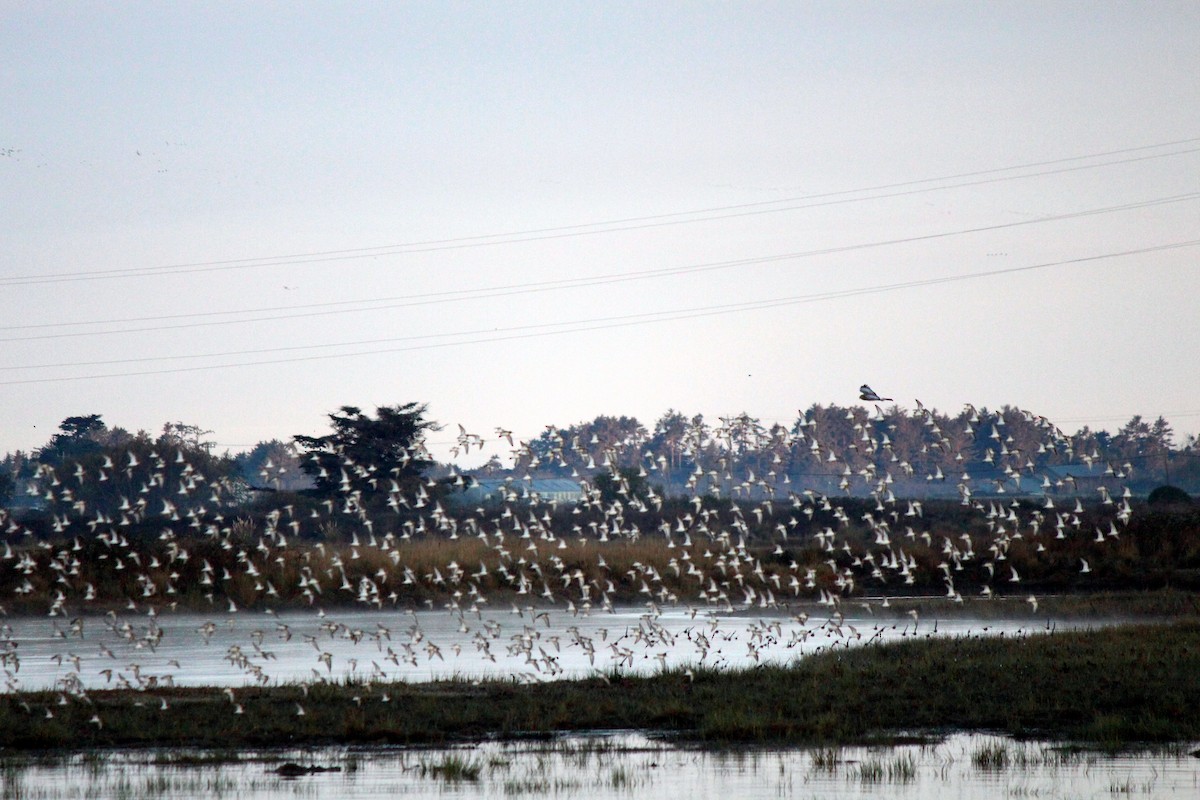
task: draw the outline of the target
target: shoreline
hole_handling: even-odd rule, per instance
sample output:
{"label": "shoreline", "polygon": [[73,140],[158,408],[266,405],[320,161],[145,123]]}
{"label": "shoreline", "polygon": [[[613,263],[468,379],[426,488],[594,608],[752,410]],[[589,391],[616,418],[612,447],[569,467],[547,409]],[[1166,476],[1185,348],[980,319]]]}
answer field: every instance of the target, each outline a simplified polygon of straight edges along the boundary
{"label": "shoreline", "polygon": [[[810,599],[781,600],[765,607],[757,606],[646,601],[634,595],[614,597],[612,609],[619,612],[654,608],[661,612],[711,614],[736,618],[763,615],[784,615],[803,612],[813,618],[863,612],[876,616],[902,618],[913,608],[951,618],[988,618],[992,616],[1012,616],[1016,607],[1032,619],[1048,616],[1076,618],[1127,616],[1132,620],[1144,617],[1179,618],[1200,617],[1200,593],[1168,586],[1148,589],[1135,588],[1094,591],[1040,591],[1033,589],[1017,593],[954,600],[940,594],[864,594],[841,596],[833,607]],[[95,604],[63,609],[47,616],[49,604],[39,599],[0,605],[0,618],[100,619],[109,616],[163,616],[190,614],[218,617],[285,614],[358,613],[402,614],[416,612],[424,614],[453,610],[445,601],[433,604],[399,603],[379,606],[347,601],[313,604],[281,603],[242,606],[231,612],[213,604],[196,602],[130,607],[126,604]],[[518,594],[501,595],[486,607],[497,613],[505,613],[510,606],[517,606]],[[524,598],[520,605],[540,611],[560,608],[562,604]],[[1028,614],[1028,596],[1037,596],[1040,613]],[[598,606],[587,613],[596,618],[610,612]]]}
{"label": "shoreline", "polygon": [[315,683],[233,689],[195,688],[96,691],[69,697],[55,690],[0,695],[0,753],[71,751],[93,748],[193,747],[204,749],[338,745],[427,745],[620,729],[716,747],[745,744],[843,745],[892,742],[914,731],[994,732],[1016,737],[1090,743],[1110,750],[1132,743],[1179,743],[1200,739],[1200,621],[1190,620],[1000,637],[924,638],[821,652],[787,666],[731,670],[680,668],[645,676],[610,673],[591,678],[528,684],[510,680],[415,683]]}

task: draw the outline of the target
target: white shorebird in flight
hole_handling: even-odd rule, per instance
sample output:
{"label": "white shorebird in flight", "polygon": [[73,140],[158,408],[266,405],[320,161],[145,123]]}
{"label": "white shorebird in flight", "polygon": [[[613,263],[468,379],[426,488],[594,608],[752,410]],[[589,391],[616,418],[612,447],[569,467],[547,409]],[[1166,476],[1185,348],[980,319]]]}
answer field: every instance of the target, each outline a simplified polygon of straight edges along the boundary
{"label": "white shorebird in flight", "polygon": [[879,396],[869,385],[863,384],[860,388],[860,399],[869,402],[882,402],[891,401],[894,399]]}

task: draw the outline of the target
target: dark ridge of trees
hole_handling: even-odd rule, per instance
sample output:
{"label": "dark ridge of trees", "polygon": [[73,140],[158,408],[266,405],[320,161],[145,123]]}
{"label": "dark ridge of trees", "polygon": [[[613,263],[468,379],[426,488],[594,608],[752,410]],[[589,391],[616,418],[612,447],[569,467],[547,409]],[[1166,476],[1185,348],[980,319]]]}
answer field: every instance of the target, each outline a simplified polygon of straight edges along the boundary
{"label": "dark ridge of trees", "polygon": [[578,423],[562,428],[550,425],[535,439],[528,443],[527,454],[518,457],[518,466],[537,471],[544,476],[564,477],[602,468],[636,467],[639,462],[637,448],[646,441],[648,434],[636,417],[600,415],[590,421]]}
{"label": "dark ridge of trees", "polygon": [[[424,433],[439,429],[420,402],[378,408],[374,417],[351,405],[329,415],[332,430],[328,435],[262,442],[237,456],[215,454],[206,429],[180,422],[167,423],[158,436],[108,426],[100,413],[67,417],[46,444],[31,453],[8,453],[0,462],[0,502],[44,509],[50,513],[137,519],[187,512],[190,508],[236,508],[249,502],[252,489],[282,493],[310,491],[314,497],[362,502],[372,510],[399,510],[417,494],[427,494],[431,504],[455,483],[469,484],[470,476],[562,477],[580,481],[626,504],[675,496],[779,501],[805,494],[957,501],[965,484],[978,497],[1029,496],[1029,482],[1036,482],[1048,496],[1096,499],[1097,481],[1118,500],[1125,491],[1142,498],[1164,484],[1192,494],[1200,490],[1200,441],[1190,436],[1179,444],[1168,421],[1135,416],[1113,433],[1085,428],[1069,435],[1040,415],[1008,405],[995,410],[968,405],[953,415],[934,409],[813,403],[788,424],[765,422],[745,412],[714,420],[671,408],[648,427],[634,417],[604,415],[565,427],[549,426],[530,442],[513,443],[513,466],[496,459],[462,477],[453,465],[437,465],[423,443]],[[1093,479],[1084,491],[1063,481],[1051,469],[1069,464]],[[653,493],[620,494],[621,478],[643,480]],[[449,477],[429,487],[430,474]]]}
{"label": "dark ridge of trees", "polygon": [[1191,437],[1183,447],[1174,447],[1172,427],[1162,418],[1150,422],[1137,415],[1114,434],[1085,428],[1070,436],[1042,416],[1008,405],[996,410],[967,406],[955,416],[920,407],[914,409],[812,404],[790,426],[767,424],[746,413],[722,418],[713,426],[701,416],[670,409],[647,432],[635,419],[600,416],[592,422],[561,428],[551,426],[517,453],[513,471],[545,477],[581,477],[588,480],[598,471],[639,467],[669,494],[689,494],[696,491],[732,492],[740,496],[769,496],[766,484],[774,483],[779,493],[809,489],[820,492],[870,494],[872,483],[899,496],[952,499],[959,496],[958,484],[977,475],[984,494],[1029,493],[1017,478],[1052,482],[1049,493],[1072,493],[1071,487],[1046,474],[1049,467],[1084,464],[1111,489],[1127,487],[1142,496],[1169,477],[1186,486],[1200,486],[1200,445]]}
{"label": "dark ridge of trees", "polygon": [[355,406],[344,406],[329,416],[333,432],[321,437],[295,436],[294,441],[300,449],[300,468],[314,480],[313,495],[326,498],[355,497],[368,505],[383,505],[380,499],[419,492],[425,473],[434,463],[424,444],[424,433],[440,429],[436,422],[426,419],[426,404],[411,402],[393,406],[379,406],[373,418]]}
{"label": "dark ridge of trees", "polygon": [[47,444],[29,456],[19,453],[6,457],[7,476],[15,482],[12,502],[19,500],[60,520],[89,518],[95,524],[111,522],[127,525],[160,518],[179,520],[192,510],[229,508],[245,498],[239,482],[235,480],[233,460],[225,455],[213,455],[211,443],[202,440],[210,431],[180,422],[166,424],[157,438],[144,431],[132,434],[122,428],[109,428],[98,413],[66,418]]}
{"label": "dark ridge of trees", "polygon": [[46,445],[36,453],[37,460],[45,464],[55,465],[63,463],[67,458],[77,458],[101,451],[99,436],[108,429],[99,414],[66,417],[59,427],[59,433],[53,435]]}

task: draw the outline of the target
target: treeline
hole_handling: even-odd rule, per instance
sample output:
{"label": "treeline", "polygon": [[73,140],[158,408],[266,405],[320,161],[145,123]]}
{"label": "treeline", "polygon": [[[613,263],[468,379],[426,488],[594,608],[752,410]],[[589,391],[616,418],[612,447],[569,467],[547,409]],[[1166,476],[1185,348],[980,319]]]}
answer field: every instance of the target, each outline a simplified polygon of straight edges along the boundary
{"label": "treeline", "polygon": [[[1200,514],[1183,493],[1140,501],[1130,489],[1150,468],[1134,466],[1159,456],[1135,426],[1113,437],[1068,437],[1044,419],[1016,410],[969,409],[954,419],[934,412],[813,406],[790,428],[762,426],[745,414],[710,427],[702,418],[670,413],[649,433],[631,418],[609,418],[545,432],[532,442],[458,429],[460,455],[478,453],[502,441],[513,450],[514,467],[465,471],[433,461],[424,441],[437,427],[422,404],[410,403],[365,411],[348,405],[329,415],[330,434],[259,445],[260,461],[214,452],[201,429],[172,422],[157,437],[109,429],[98,415],[68,418],[48,443],[12,468],[26,506],[0,512],[3,543],[0,594],[15,606],[120,601],[133,597],[168,598],[189,605],[313,602],[319,597],[360,603],[439,602],[448,594],[547,597],[585,603],[699,597],[710,603],[771,603],[801,597],[829,602],[869,590],[954,597],[1033,590],[1200,588]],[[538,497],[536,476],[559,475],[579,490],[571,501]],[[1050,479],[1054,462],[1073,465],[1097,480],[1090,488],[1081,477],[1060,489]],[[506,489],[488,501],[470,494],[489,472]],[[1041,496],[1021,496],[1018,489],[1038,480],[1051,484]],[[946,487],[948,498],[917,499],[933,487]],[[1174,467],[1182,451],[1167,447],[1164,464]],[[1158,442],[1170,445],[1169,429],[1160,424]]]}
{"label": "treeline", "polygon": [[119,505],[122,498],[135,503],[205,494],[215,506],[246,500],[249,490],[258,484],[287,489],[307,488],[312,482],[298,469],[295,444],[277,440],[262,442],[249,451],[237,454],[214,452],[214,445],[203,438],[212,432],[179,422],[165,424],[157,436],[144,431],[132,433],[121,427],[109,428],[98,414],[65,418],[58,431],[44,446],[31,452],[9,452],[0,461],[0,505],[43,507],[65,499],[77,511]]}
{"label": "treeline", "polygon": [[[1008,405],[996,411],[968,406],[953,416],[935,410],[813,404],[788,425],[767,424],[747,414],[712,420],[670,409],[648,428],[634,417],[605,415],[566,426],[548,425],[537,438],[523,442],[502,429],[475,434],[460,427],[452,455],[490,454],[485,465],[470,470],[435,461],[423,442],[426,434],[441,428],[418,403],[379,408],[373,416],[349,405],[330,415],[331,435],[264,441],[244,453],[216,453],[207,430],[180,422],[166,423],[158,435],[108,426],[99,414],[68,417],[45,445],[29,453],[11,451],[0,462],[0,505],[40,508],[64,515],[204,512],[240,507],[263,493],[294,493],[356,504],[372,496],[393,509],[452,495],[487,477],[519,483],[540,478],[568,478],[611,499],[624,492],[637,498],[708,495],[757,500],[813,492],[845,496],[956,499],[966,496],[1090,495],[1098,489],[1141,497],[1165,483],[1193,492],[1200,488],[1200,443],[1192,436],[1177,444],[1169,422],[1136,416],[1114,433],[1083,428],[1068,435],[1044,417]],[[1096,478],[1081,490],[1076,475]]]}
{"label": "treeline", "polygon": [[[1193,490],[1200,486],[1200,442],[1191,435],[1178,447],[1170,424],[1162,416],[1152,422],[1136,415],[1114,434],[1085,427],[1069,435],[1046,418],[1008,405],[996,411],[968,406],[954,416],[919,406],[911,412],[894,405],[888,408],[813,404],[789,425],[767,424],[747,414],[710,420],[671,409],[647,429],[636,418],[605,416],[564,427],[549,426],[540,436],[515,452],[518,470],[531,470],[535,476],[575,477],[613,466],[637,470],[672,494],[687,494],[700,485],[722,485],[749,495],[769,481],[868,496],[870,483],[881,478],[899,496],[952,496],[964,472],[977,481],[1012,481],[1015,474],[1043,479],[1047,467],[1080,465],[1142,496],[1165,482]],[[1015,483],[1007,493],[1023,494]]]}

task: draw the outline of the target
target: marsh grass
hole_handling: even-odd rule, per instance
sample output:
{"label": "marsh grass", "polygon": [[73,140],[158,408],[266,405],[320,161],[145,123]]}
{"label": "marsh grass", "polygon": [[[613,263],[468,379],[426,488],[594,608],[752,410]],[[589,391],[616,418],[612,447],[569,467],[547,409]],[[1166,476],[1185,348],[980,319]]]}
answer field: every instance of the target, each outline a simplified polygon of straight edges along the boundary
{"label": "marsh grass", "polygon": [[[1051,767],[1056,768],[1073,766],[1095,760],[1100,745],[1083,746],[1035,745],[1007,739],[989,739],[978,744],[969,755],[973,767],[981,772],[1025,771]],[[1160,748],[1156,745],[1149,745],[1147,752],[1157,752]]]}
{"label": "marsh grass", "polygon": [[587,768],[593,760],[601,762],[608,758],[625,751],[606,739],[589,737],[579,740],[563,740],[555,742],[548,748],[550,752],[561,758],[568,764],[577,769]]}
{"label": "marsh grass", "polygon": [[888,763],[887,768],[888,780],[898,782],[910,782],[916,779],[917,765],[915,756],[911,753],[905,753],[894,758]]}
{"label": "marsh grass", "polygon": [[630,770],[624,766],[613,766],[610,771],[607,782],[608,786],[615,789],[626,789],[631,788],[636,785],[634,776]]}
{"label": "marsh grass", "polygon": [[440,761],[432,763],[422,761],[418,768],[422,776],[428,776],[442,780],[449,783],[468,782],[478,782],[484,769],[482,763],[472,758],[463,756],[456,753],[451,753],[443,757]]}
{"label": "marsh grass", "polygon": [[1137,794],[1151,796],[1155,794],[1157,780],[1154,779],[1136,780],[1132,778],[1127,778],[1120,781],[1114,781],[1110,783],[1108,790],[1110,794],[1119,795],[1128,795]]}
{"label": "marsh grass", "polygon": [[237,764],[243,762],[243,757],[238,751],[220,748],[201,750],[178,750],[170,749],[156,751],[150,761],[151,764],[158,766],[185,767],[216,767]]}
{"label": "marsh grass", "polygon": [[812,768],[816,771],[827,773],[835,773],[842,761],[840,750],[836,748],[828,747],[830,748],[820,748],[812,752]]}
{"label": "marsh grass", "polygon": [[915,756],[910,751],[887,758],[872,756],[863,760],[856,765],[851,776],[859,782],[866,784],[876,784],[885,782],[894,783],[908,783],[914,781],[917,775],[917,762]]}
{"label": "marsh grass", "polygon": [[584,787],[580,780],[565,778],[552,778],[536,775],[530,775],[523,778],[506,779],[502,785],[503,794],[507,796],[540,795],[571,793],[577,792]]}
{"label": "marsh grass", "polygon": [[[211,602],[200,582],[202,562],[233,575],[216,590],[244,608],[308,607],[299,578],[305,566],[320,575],[339,562],[352,584],[384,570],[383,593],[371,601],[381,606],[419,607],[428,602],[445,602],[472,584],[494,604],[530,598],[517,595],[513,585],[499,577],[495,533],[489,542],[472,535],[425,534],[351,545],[352,528],[330,521],[298,538],[266,572],[279,594],[267,599],[239,566],[237,551],[252,548],[264,535],[272,508],[245,508],[218,538],[177,531],[178,540],[193,556],[185,563],[146,568],[145,573],[158,585],[174,570],[179,573],[174,597],[182,608],[208,610]],[[1200,600],[1192,589],[1200,587],[1200,515],[1139,512],[1121,540],[1097,546],[1084,537],[1054,543],[1046,553],[1038,553],[1032,539],[1012,540],[1007,556],[1024,577],[1023,591],[1008,598],[969,603],[965,610],[947,604],[942,613],[1002,614],[1021,606],[1030,589],[1043,597],[1047,612],[1088,617],[1113,612],[1139,616],[1200,615]],[[526,541],[509,534],[502,546],[550,575],[556,561],[572,574],[578,570],[584,582],[613,582],[612,602],[643,602],[641,577],[648,569],[660,576],[664,592],[682,598],[694,596],[695,582],[669,567],[686,552],[694,563],[704,563],[703,553],[714,544],[698,537],[690,547],[652,535],[613,536],[609,541],[564,532],[607,520],[599,510],[581,511],[578,517],[560,508],[544,536]],[[760,562],[764,580],[790,577],[789,562],[800,571],[818,566],[828,557],[810,534],[825,522],[804,520],[782,554],[774,554],[773,519],[753,521],[747,509],[746,551]],[[122,608],[128,598],[141,594],[133,570],[110,570],[106,546],[84,537],[77,584],[92,583],[98,596],[87,606],[97,611]],[[0,594],[11,611],[44,613],[58,590],[65,590],[71,603],[83,603],[78,590],[56,584],[51,570],[39,568],[29,575],[0,571]],[[956,503],[931,500],[924,505],[933,543],[962,534],[987,535],[985,521]],[[917,597],[940,593],[939,548],[916,540],[905,547],[918,565],[915,585],[909,588]],[[38,540],[12,542],[18,556],[28,555],[44,567],[52,553],[42,551],[42,544],[68,545],[72,537],[53,534],[48,518],[38,524]],[[158,520],[145,520],[130,527],[124,535],[139,548],[155,548],[162,528]],[[659,514],[631,514],[642,532],[687,512],[690,506],[676,498]],[[840,533],[859,553],[870,550],[874,534],[855,522]],[[330,606],[360,606],[355,592],[342,592],[326,582],[319,601]],[[456,581],[433,581],[428,577],[456,561],[466,573]],[[872,507],[864,500],[847,498],[842,503],[852,521]],[[965,573],[957,578],[964,596],[976,596],[981,583]],[[377,531],[398,534],[397,519],[388,514],[377,520]],[[1083,529],[1102,518],[1100,506],[1088,504]],[[1094,574],[1083,584],[1077,566],[1082,556],[1092,564]],[[14,595],[18,577],[32,584],[29,595]],[[897,598],[892,601],[928,606],[935,601]],[[318,504],[293,497],[303,510],[316,510]],[[404,581],[401,567],[414,572],[416,580]],[[1083,589],[1111,593],[1104,595],[1072,594]],[[489,568],[480,578],[472,573],[484,562]],[[79,515],[72,524],[80,527],[88,521]]]}
{"label": "marsh grass", "polygon": [[[68,775],[65,783],[61,778],[48,782],[44,779],[33,781],[3,781],[0,785],[0,798],[7,800],[99,800],[110,798],[121,800],[149,800],[166,797],[237,797],[262,791],[277,785],[277,781],[216,773],[175,772],[161,768],[149,769],[123,766],[103,769],[94,774],[88,773],[82,783]],[[314,787],[298,787],[289,794],[296,796],[317,796]],[[69,767],[61,766],[57,768],[69,771]]]}
{"label": "marsh grass", "polygon": [[[299,579],[304,564],[320,575],[341,562],[352,585],[383,570],[388,576],[381,587],[385,591],[371,602],[381,607],[420,607],[427,603],[442,603],[473,586],[494,605],[530,600],[498,576],[496,550],[476,537],[428,536],[397,541],[392,548],[352,547],[335,538],[322,543],[322,550],[296,546],[279,566],[272,565],[267,574],[278,591],[278,597],[265,598],[235,560],[237,548],[227,551],[214,541],[186,540],[194,558],[173,568],[180,572],[175,598],[180,607],[204,612],[213,606],[200,583],[199,565],[205,561],[234,575],[219,587],[217,603],[231,598],[241,609],[308,607]],[[1196,594],[1170,587],[1200,585],[1200,570],[1186,582],[1171,563],[1146,563],[1140,573],[1128,565],[1146,561],[1145,554],[1124,552],[1134,546],[1131,539],[1122,539],[1115,549],[1093,552],[1073,543],[1068,552],[1039,556],[1018,541],[1008,557],[1042,601],[1044,611],[1061,616],[1095,617],[1113,613],[1135,616],[1200,615]],[[687,551],[695,563],[702,563],[708,542],[670,548],[660,539],[647,536],[600,541],[571,536],[539,541],[536,555],[514,540],[508,546],[550,575],[552,555],[570,572],[578,570],[585,582],[614,583],[611,600],[616,603],[640,603],[647,598],[640,592],[642,571],[651,569],[661,577],[664,596],[694,597],[695,583],[674,574],[669,564]],[[941,557],[937,550],[917,543],[910,554],[919,564],[920,584],[909,588],[922,599],[894,597],[890,601],[897,611],[913,607],[946,615],[969,613],[987,618],[1024,610],[1026,592],[958,606],[926,598],[941,587],[935,582]],[[97,611],[120,608],[140,591],[130,571],[113,572],[92,559],[101,553],[98,545],[86,543],[79,581],[94,584],[98,597],[88,605]],[[13,594],[15,576],[0,572],[0,594],[12,612],[45,613],[57,589],[44,569],[28,577],[35,591],[22,597]],[[769,539],[751,540],[747,549],[761,561],[765,582],[774,576],[786,581],[791,574],[786,564],[772,554]],[[822,564],[825,555],[810,543],[786,549],[800,571]],[[1087,557],[1097,575],[1109,576],[1089,586],[1104,594],[1072,594],[1080,589],[1077,566],[1079,557]],[[319,599],[324,606],[362,606],[355,594],[326,585]],[[261,524],[240,520],[227,540],[250,547],[258,538]],[[467,573],[457,581],[434,582],[429,578],[453,560]],[[866,550],[870,542],[865,531],[848,530],[842,534]],[[166,582],[168,567],[147,572],[155,582]],[[963,596],[975,596],[979,587],[962,578]],[[408,567],[417,577],[411,582],[404,580],[400,570]],[[485,562],[489,569],[483,577],[473,577],[474,571]],[[954,538],[962,530],[946,528],[945,538]],[[31,554],[44,562],[47,557],[34,548]],[[813,599],[811,594],[795,599],[798,603]],[[934,540],[943,535],[935,524]]]}
{"label": "marsh grass", "polygon": [[971,755],[971,761],[976,769],[984,771],[1003,771],[1009,766],[1009,748],[1005,742],[993,741],[981,745],[974,750]]}
{"label": "marsh grass", "polygon": [[874,758],[863,761],[856,765],[853,772],[856,779],[862,783],[878,783],[882,782],[884,773],[884,766],[881,760]]}

